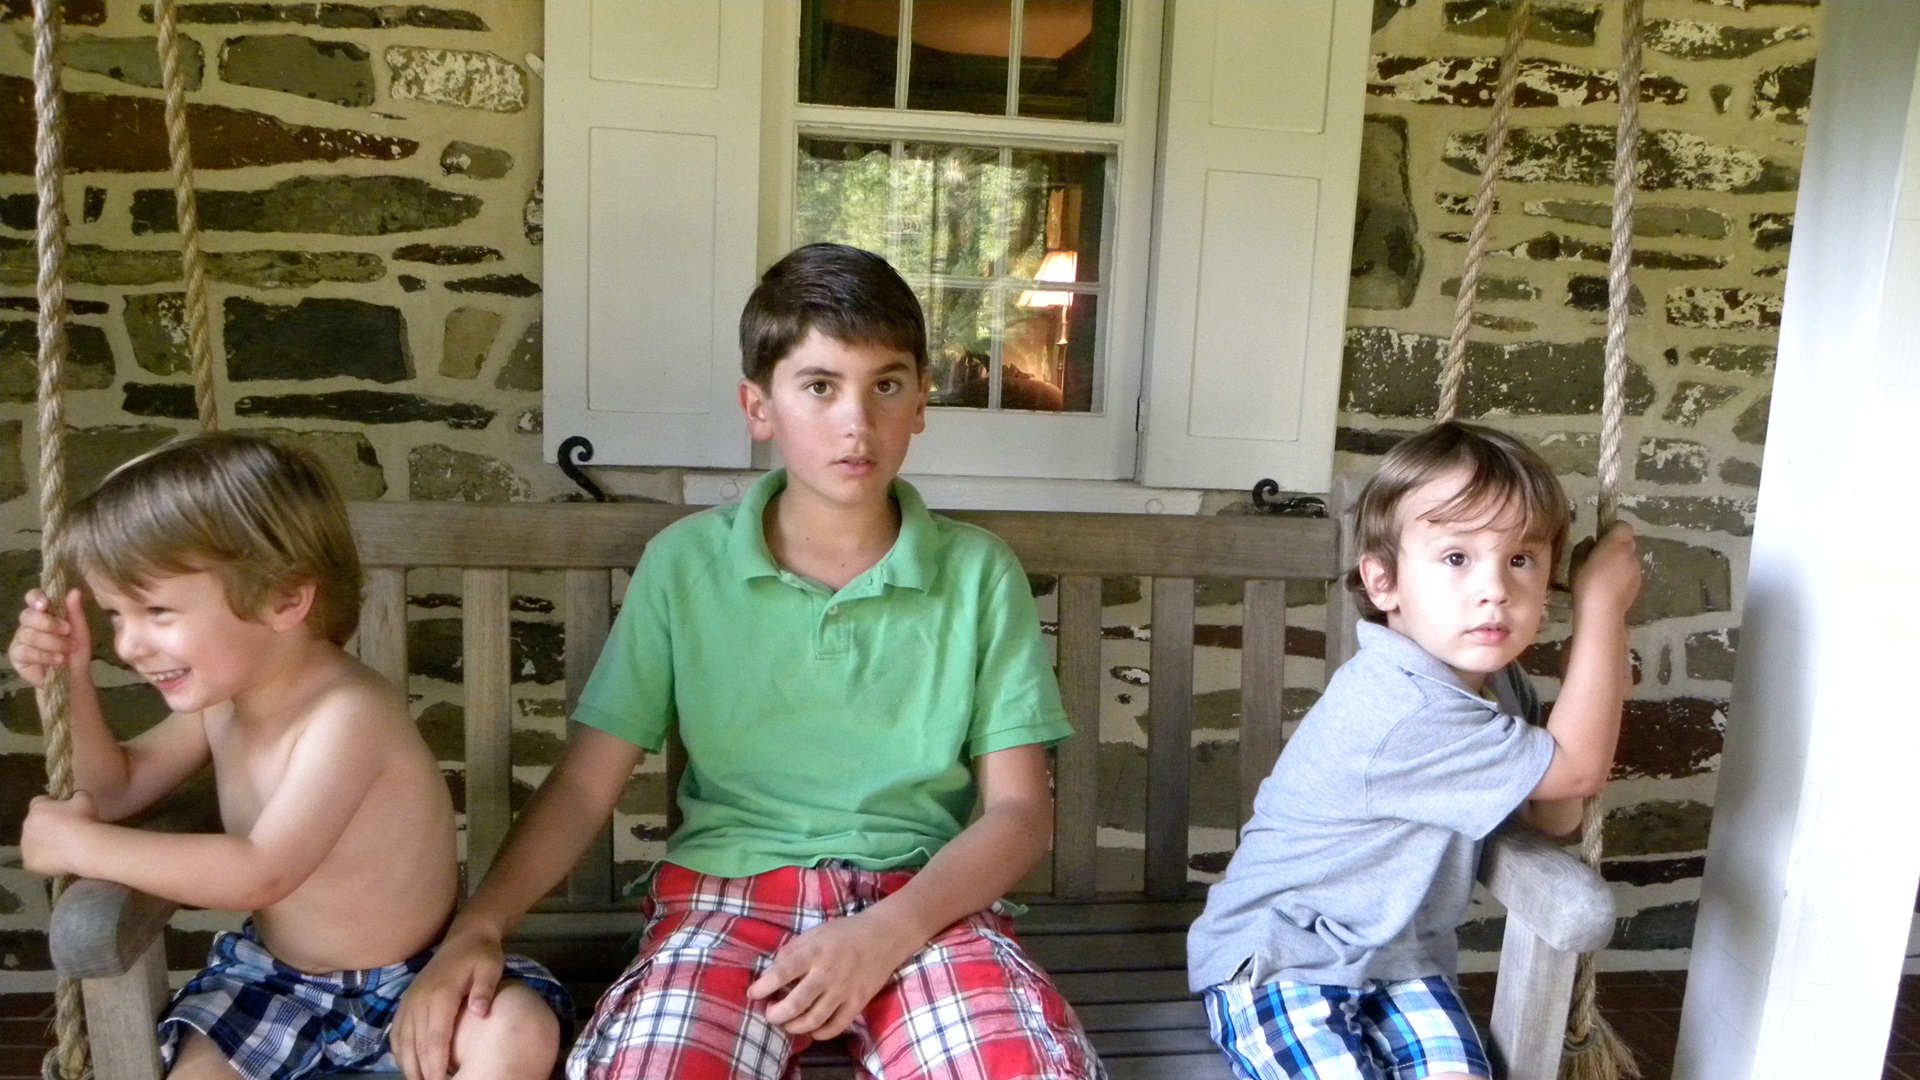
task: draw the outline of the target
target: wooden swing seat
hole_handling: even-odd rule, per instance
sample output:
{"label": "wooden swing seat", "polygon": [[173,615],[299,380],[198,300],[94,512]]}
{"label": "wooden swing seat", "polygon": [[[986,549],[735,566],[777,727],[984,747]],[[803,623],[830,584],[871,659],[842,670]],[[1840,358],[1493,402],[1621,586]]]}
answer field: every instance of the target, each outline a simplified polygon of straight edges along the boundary
{"label": "wooden swing seat", "polygon": [[[1287,581],[1332,582],[1344,564],[1336,523],[1325,519],[1103,515],[1050,512],[962,512],[951,515],[990,528],[1014,547],[1029,573],[1057,576],[1057,656],[1063,698],[1080,736],[1061,745],[1055,759],[1056,833],[1051,861],[1039,873],[1018,933],[1072,1001],[1115,1080],[1228,1079],[1230,1070],[1208,1039],[1202,1007],[1185,986],[1184,932],[1203,902],[1205,888],[1187,881],[1196,579],[1244,583],[1239,799],[1242,819],[1281,745]],[[357,645],[363,660],[403,685],[408,669],[408,572],[451,571],[460,575],[466,763],[466,842],[469,882],[479,881],[509,825],[513,667],[510,645],[510,572],[557,571],[564,629],[567,701],[574,701],[605,639],[615,601],[613,573],[632,569],[646,540],[693,508],[641,504],[475,505],[388,502],[355,504],[352,519],[370,577]],[[1553,1080],[1558,1066],[1577,952],[1603,947],[1614,928],[1612,895],[1598,876],[1560,848],[1514,826],[1489,838],[1480,878],[1508,910],[1490,1036],[1498,1072],[1515,1080]],[[86,881],[69,888],[54,914],[50,934],[55,967],[82,980],[99,1080],[150,1080],[159,1076],[151,1025],[167,998],[161,934],[175,906],[110,883]],[[1132,796],[1146,807],[1142,889],[1118,894],[1095,887],[1099,793],[1126,781],[1099,769],[1101,581],[1111,576],[1151,579],[1152,622],[1146,778]],[[617,974],[638,921],[631,902],[616,897],[610,829],[590,850],[564,887],[522,922],[511,945],[543,961],[580,992],[582,1009]],[[1351,608],[1337,587],[1327,607],[1329,664],[1351,647]],[[846,1056],[823,1046],[804,1058],[808,1080],[854,1076]],[[678,764],[668,756],[669,791]]]}

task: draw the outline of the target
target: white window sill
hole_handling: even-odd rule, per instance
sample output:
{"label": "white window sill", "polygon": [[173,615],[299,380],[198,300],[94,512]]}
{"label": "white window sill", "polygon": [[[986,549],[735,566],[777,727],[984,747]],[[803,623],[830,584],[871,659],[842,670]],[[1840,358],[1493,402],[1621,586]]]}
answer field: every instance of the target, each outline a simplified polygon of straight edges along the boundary
{"label": "white window sill", "polygon": [[[1201,508],[1202,492],[1195,489],[1153,488],[1126,481],[1068,480],[922,475],[905,475],[932,509],[1037,510],[1101,513],[1196,515]],[[716,505],[738,500],[762,471],[690,471],[684,476],[682,498],[689,505]]]}

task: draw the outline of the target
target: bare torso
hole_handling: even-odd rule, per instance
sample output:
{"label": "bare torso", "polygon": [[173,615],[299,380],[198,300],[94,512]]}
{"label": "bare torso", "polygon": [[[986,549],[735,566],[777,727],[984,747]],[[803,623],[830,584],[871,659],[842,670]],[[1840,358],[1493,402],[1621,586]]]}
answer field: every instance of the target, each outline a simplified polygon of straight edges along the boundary
{"label": "bare torso", "polygon": [[206,719],[224,829],[229,835],[248,836],[283,779],[298,745],[319,724],[351,724],[353,738],[363,740],[374,775],[346,826],[315,870],[276,903],[253,912],[256,928],[267,948],[284,964],[310,972],[366,969],[403,961],[438,941],[452,913],[458,889],[452,802],[438,765],[411,719],[401,696],[371,671],[349,660],[349,665],[323,693],[324,702],[294,721],[274,728],[235,721],[231,705],[207,712]]}

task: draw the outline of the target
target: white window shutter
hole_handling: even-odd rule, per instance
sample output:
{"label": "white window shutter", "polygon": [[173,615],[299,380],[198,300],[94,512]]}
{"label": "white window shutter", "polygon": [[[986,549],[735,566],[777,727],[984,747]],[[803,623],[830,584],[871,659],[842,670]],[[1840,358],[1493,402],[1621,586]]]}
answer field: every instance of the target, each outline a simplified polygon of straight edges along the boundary
{"label": "white window shutter", "polygon": [[750,444],[734,398],[739,369],[737,316],[756,279],[764,4],[759,0],[570,0],[546,5],[545,108],[545,453],[552,459],[561,440],[580,434],[592,440],[595,464],[746,466]]}
{"label": "white window shutter", "polygon": [[1155,277],[1141,480],[1152,486],[1241,488],[1270,477],[1284,489],[1322,491],[1329,485],[1354,222],[1371,0],[1183,0],[1173,7],[1155,241]]}

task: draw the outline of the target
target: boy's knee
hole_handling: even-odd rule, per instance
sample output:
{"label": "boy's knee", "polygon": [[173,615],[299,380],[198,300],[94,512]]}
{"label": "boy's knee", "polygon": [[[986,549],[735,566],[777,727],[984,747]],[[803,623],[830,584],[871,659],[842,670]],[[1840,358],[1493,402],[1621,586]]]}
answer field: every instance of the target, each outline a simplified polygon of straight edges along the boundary
{"label": "boy's knee", "polygon": [[193,1030],[183,1038],[173,1063],[166,1073],[169,1080],[241,1080],[239,1073],[233,1068],[217,1045],[205,1035]]}
{"label": "boy's knee", "polygon": [[541,1080],[551,1074],[559,1053],[560,1022],[550,1006],[535,990],[520,981],[509,979],[502,982],[485,1017],[461,1013],[454,1041],[455,1069],[460,1072],[492,1077],[525,1077]]}

